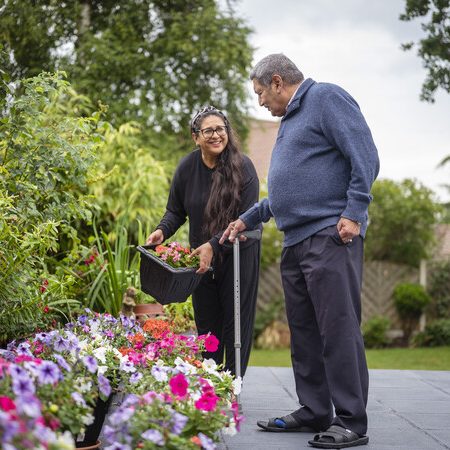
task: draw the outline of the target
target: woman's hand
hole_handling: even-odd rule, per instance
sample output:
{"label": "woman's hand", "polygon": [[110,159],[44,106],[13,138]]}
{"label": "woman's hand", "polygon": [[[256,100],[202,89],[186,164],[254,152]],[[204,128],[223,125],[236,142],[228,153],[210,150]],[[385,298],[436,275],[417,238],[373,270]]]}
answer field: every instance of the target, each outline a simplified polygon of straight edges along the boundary
{"label": "woman's hand", "polygon": [[214,253],[211,245],[208,241],[207,243],[203,244],[197,248],[191,253],[191,257],[198,255],[200,261],[199,268],[196,273],[204,273],[210,269],[212,259]]}
{"label": "woman's hand", "polygon": [[149,235],[149,236],[146,241],[146,245],[157,245],[161,244],[164,240],[164,236],[162,230],[158,229]]}

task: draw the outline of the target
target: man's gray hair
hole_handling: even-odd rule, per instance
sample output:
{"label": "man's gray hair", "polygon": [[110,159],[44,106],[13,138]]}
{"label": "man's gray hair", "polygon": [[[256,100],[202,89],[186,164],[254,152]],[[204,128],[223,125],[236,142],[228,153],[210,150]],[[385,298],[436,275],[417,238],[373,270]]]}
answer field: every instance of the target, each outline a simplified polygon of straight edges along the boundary
{"label": "man's gray hair", "polygon": [[302,82],[304,78],[303,74],[291,60],[281,53],[276,54],[271,54],[265,57],[258,62],[250,73],[250,80],[256,79],[262,86],[269,86],[272,80],[273,75],[278,74],[286,84],[293,85]]}

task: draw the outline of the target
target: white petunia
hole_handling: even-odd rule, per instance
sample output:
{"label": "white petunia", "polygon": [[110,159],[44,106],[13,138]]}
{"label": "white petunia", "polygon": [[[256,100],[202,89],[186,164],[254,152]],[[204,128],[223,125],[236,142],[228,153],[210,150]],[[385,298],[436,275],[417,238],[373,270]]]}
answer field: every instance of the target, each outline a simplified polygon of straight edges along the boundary
{"label": "white petunia", "polygon": [[107,372],[108,368],[108,366],[100,365],[102,366],[98,366],[97,373],[99,375],[103,375]]}
{"label": "white petunia", "polygon": [[106,348],[104,347],[98,347],[100,348],[96,348],[93,352],[94,356],[103,364],[106,364]]}
{"label": "white petunia", "polygon": [[226,435],[233,436],[237,434],[237,431],[236,426],[234,422],[231,422],[229,426],[222,429],[222,433]]}
{"label": "white petunia", "polygon": [[233,391],[235,395],[239,395],[241,393],[242,385],[242,379],[241,377],[237,377],[232,383],[233,389]]}

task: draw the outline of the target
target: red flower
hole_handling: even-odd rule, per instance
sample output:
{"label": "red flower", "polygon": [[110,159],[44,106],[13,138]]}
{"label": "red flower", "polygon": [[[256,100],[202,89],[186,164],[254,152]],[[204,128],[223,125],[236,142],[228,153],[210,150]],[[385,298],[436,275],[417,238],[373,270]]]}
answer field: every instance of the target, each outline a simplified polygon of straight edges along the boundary
{"label": "red flower", "polygon": [[188,382],[185,377],[182,373],[180,373],[170,379],[169,383],[172,393],[178,397],[184,397],[187,393]]}
{"label": "red flower", "polygon": [[47,290],[48,284],[49,284],[48,279],[44,279],[42,283],[39,289],[40,289],[40,292],[43,293]]}
{"label": "red flower", "polygon": [[207,352],[216,352],[218,349],[219,345],[219,341],[214,335],[210,334],[206,337],[205,342],[205,348]]}
{"label": "red flower", "polygon": [[47,305],[43,308],[43,311],[44,313],[48,313],[50,310],[49,306]]}

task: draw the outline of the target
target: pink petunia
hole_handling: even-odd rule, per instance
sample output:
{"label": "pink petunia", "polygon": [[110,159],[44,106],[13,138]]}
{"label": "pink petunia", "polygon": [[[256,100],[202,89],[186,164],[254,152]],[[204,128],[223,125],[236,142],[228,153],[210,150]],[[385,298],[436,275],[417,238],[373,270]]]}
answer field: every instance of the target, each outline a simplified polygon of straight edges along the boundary
{"label": "pink petunia", "polygon": [[219,340],[213,335],[211,334],[207,336],[205,340],[205,348],[207,352],[215,352],[218,350],[219,344]]}
{"label": "pink petunia", "polygon": [[16,408],[16,406],[13,400],[10,398],[6,396],[0,396],[0,410],[2,410],[6,412],[8,411],[15,410]]}
{"label": "pink petunia", "polygon": [[219,396],[215,395],[213,391],[206,391],[195,403],[195,407],[199,410],[210,411],[214,410],[219,400]]}
{"label": "pink petunia", "polygon": [[172,393],[178,397],[183,397],[187,394],[188,382],[184,375],[181,373],[170,379],[169,383],[171,390]]}

